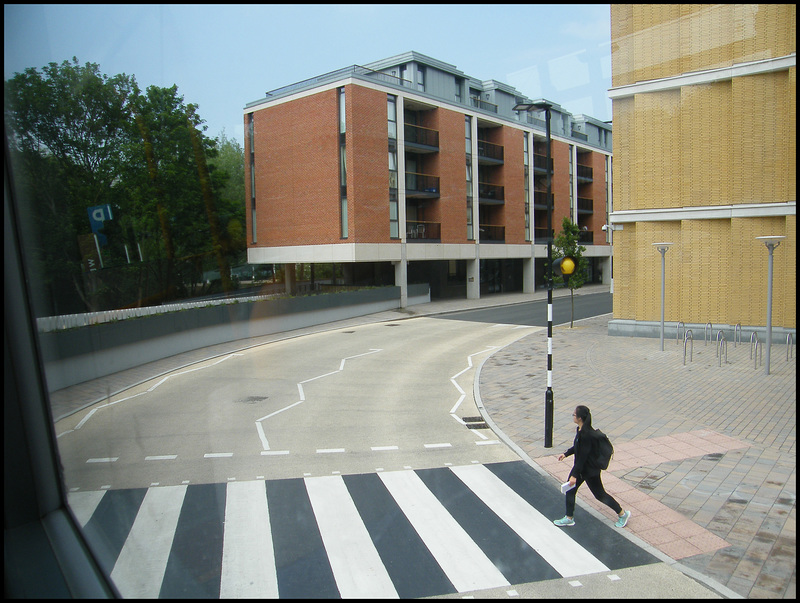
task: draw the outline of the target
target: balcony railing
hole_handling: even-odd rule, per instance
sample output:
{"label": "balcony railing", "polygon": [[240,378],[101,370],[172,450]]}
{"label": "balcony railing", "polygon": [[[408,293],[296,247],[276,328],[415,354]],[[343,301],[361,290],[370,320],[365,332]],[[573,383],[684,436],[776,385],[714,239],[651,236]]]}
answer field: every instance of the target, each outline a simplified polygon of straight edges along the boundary
{"label": "balcony railing", "polygon": [[582,213],[593,213],[593,200],[588,198],[584,198],[578,197],[578,211]]}
{"label": "balcony railing", "polygon": [[498,113],[498,106],[492,103],[484,101],[477,97],[472,96],[474,97],[470,97],[471,105],[475,107],[495,113]]}
{"label": "balcony railing", "polygon": [[406,197],[429,198],[439,197],[440,193],[439,185],[440,181],[439,177],[433,175],[410,172],[406,172],[405,177],[406,193]]}
{"label": "balcony railing", "polygon": [[504,147],[487,141],[478,140],[478,159],[489,159],[498,162],[502,162],[504,158]]}
{"label": "balcony railing", "polygon": [[[547,210],[548,208],[547,200],[548,196],[545,191],[534,191],[534,209],[540,209]],[[552,193],[550,196],[552,200]]]}
{"label": "balcony railing", "polygon": [[480,237],[480,242],[499,243],[505,243],[505,227],[501,225],[479,225]]}
{"label": "balcony railing", "polygon": [[594,233],[587,231],[583,231],[579,233],[578,242],[582,244],[594,244]]}
{"label": "balcony railing", "polygon": [[406,221],[407,233],[407,240],[419,242],[426,241],[441,241],[441,224],[437,222],[415,221]]}
{"label": "balcony railing", "polygon": [[503,204],[505,199],[504,196],[504,188],[503,186],[486,183],[479,183],[479,201],[485,203]]}
{"label": "balcony railing", "polygon": [[[546,155],[533,154],[534,162],[534,169],[544,172],[547,172],[547,159]],[[553,165],[553,159],[551,156],[550,163],[551,172],[552,171]]]}
{"label": "balcony railing", "polygon": [[439,131],[410,124],[404,124],[405,144],[421,145],[428,147],[434,147],[438,150],[439,144]]}
{"label": "balcony railing", "polygon": [[548,244],[548,232],[547,228],[534,228],[534,243],[539,244]]}
{"label": "balcony railing", "polygon": [[593,178],[593,170],[591,167],[578,164],[577,167],[577,175],[579,179],[583,179],[591,181]]}

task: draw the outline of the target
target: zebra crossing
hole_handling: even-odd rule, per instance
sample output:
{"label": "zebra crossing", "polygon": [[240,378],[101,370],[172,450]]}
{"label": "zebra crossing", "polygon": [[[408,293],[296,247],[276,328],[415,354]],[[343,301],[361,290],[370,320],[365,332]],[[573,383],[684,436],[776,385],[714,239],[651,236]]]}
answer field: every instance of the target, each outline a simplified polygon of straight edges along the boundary
{"label": "zebra crossing", "polygon": [[551,579],[591,574],[658,562],[656,558],[625,538],[612,524],[578,511],[578,526],[564,530],[554,526],[551,519],[563,515],[563,497],[556,485],[520,460],[425,469],[214,484],[191,484],[133,489],[75,492],[69,494],[69,504],[100,564],[123,597],[152,598],[308,598],[412,598],[461,593]]}

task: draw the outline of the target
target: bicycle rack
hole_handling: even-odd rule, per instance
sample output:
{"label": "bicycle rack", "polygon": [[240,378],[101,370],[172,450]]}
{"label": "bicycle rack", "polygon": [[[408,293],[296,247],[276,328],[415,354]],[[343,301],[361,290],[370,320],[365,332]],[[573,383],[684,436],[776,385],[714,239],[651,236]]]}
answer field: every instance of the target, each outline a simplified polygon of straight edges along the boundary
{"label": "bicycle rack", "polygon": [[[751,334],[751,344],[750,355],[751,359],[754,359],[754,368],[758,369],[759,363],[763,365],[763,347],[760,342],[756,333],[755,332]],[[754,344],[755,346],[755,354],[754,351]]]}
{"label": "bicycle rack", "polygon": [[793,335],[791,333],[787,334],[787,363],[792,356],[793,358],[793,354],[794,340]]}
{"label": "bicycle rack", "polygon": [[738,328],[739,342],[740,344],[741,342],[742,328],[741,323],[737,323],[734,327],[734,347],[736,347],[736,338],[737,330]]}
{"label": "bicycle rack", "polygon": [[713,327],[711,323],[712,322],[707,322],[704,328],[704,346],[706,346],[708,341],[710,338],[709,336],[707,339],[706,334],[709,332],[713,333]]}
{"label": "bicycle rack", "polygon": [[693,337],[691,329],[685,331],[684,340],[684,350],[683,363],[685,367],[686,348],[688,342],[691,342],[690,349],[690,362],[692,361],[693,351]]}
{"label": "bicycle rack", "polygon": [[727,341],[722,330],[719,330],[717,334],[717,354],[719,357],[719,361],[718,366],[721,366],[722,358],[722,351],[724,347],[725,361],[727,365]]}
{"label": "bicycle rack", "polygon": [[686,332],[685,325],[683,321],[678,321],[677,325],[676,326],[676,344],[680,343],[679,342],[679,331],[681,326],[685,327],[684,328],[684,338]]}

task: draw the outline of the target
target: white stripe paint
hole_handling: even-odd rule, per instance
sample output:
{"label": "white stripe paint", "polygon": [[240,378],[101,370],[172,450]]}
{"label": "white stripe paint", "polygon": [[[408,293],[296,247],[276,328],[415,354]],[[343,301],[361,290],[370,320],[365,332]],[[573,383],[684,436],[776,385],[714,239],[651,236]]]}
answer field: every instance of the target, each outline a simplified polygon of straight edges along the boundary
{"label": "white stripe paint", "polygon": [[68,492],[68,504],[82,527],[86,525],[103,497],[106,491],[102,491]]}
{"label": "white stripe paint", "polygon": [[398,595],[366,528],[355,506],[343,480],[340,476],[305,478],[306,487],[325,548],[338,588],[342,598],[398,598]]}
{"label": "white stripe paint", "polygon": [[232,457],[234,453],[230,452],[224,452],[220,453],[208,453],[204,454],[204,458],[223,458]]}
{"label": "white stripe paint", "polygon": [[429,449],[440,448],[445,448],[450,447],[453,445],[450,443],[436,443],[434,444],[424,444],[424,447]]}
{"label": "white stripe paint", "polygon": [[390,445],[392,446],[377,446],[371,447],[372,452],[373,451],[384,451],[399,450],[398,446],[394,445]]}
{"label": "white stripe paint", "polygon": [[413,471],[392,471],[377,474],[458,592],[464,592],[510,585],[506,579]]}
{"label": "white stripe paint", "polygon": [[182,485],[148,489],[132,527],[111,573],[111,578],[123,598],[158,598],[187,486]]}
{"label": "white stripe paint", "polygon": [[504,482],[483,465],[454,466],[449,469],[460,479],[510,527],[564,577],[569,577],[606,571],[610,570],[559,528],[530,505]]}
{"label": "white stripe paint", "polygon": [[275,599],[279,597],[277,575],[265,485],[264,481],[248,481],[227,483],[225,518],[225,524],[219,597],[223,599],[230,598],[266,598]]}
{"label": "white stripe paint", "polygon": [[91,458],[87,459],[86,463],[112,463],[117,461],[119,457],[105,457],[103,458]]}
{"label": "white stripe paint", "polygon": [[145,460],[173,460],[177,458],[177,455],[156,455],[154,456],[147,456],[146,455]]}
{"label": "white stripe paint", "polygon": [[315,451],[319,454],[337,453],[341,453],[345,452],[345,448],[334,448],[330,449],[318,449]]}

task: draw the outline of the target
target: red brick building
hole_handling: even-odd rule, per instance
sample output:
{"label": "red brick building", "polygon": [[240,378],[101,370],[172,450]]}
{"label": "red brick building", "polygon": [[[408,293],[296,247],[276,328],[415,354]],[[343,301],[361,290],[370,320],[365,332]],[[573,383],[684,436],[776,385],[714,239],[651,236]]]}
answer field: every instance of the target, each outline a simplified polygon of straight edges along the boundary
{"label": "red brick building", "polygon": [[[269,92],[264,99],[247,104],[244,111],[247,194],[248,261],[252,264],[278,264],[286,266],[287,282],[292,287],[295,264],[335,264],[345,284],[400,285],[404,302],[409,284],[428,283],[433,297],[465,296],[473,299],[492,292],[529,291],[543,287],[547,254],[546,143],[544,114],[513,111],[518,102],[531,102],[510,86],[493,80],[481,82],[462,73],[456,67],[411,51],[364,67],[354,66]],[[554,103],[551,111],[553,228],[557,235],[564,215],[580,226],[593,282],[610,282],[611,249],[602,230],[610,208],[611,126],[587,116],[574,116]]]}

